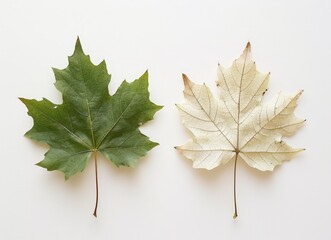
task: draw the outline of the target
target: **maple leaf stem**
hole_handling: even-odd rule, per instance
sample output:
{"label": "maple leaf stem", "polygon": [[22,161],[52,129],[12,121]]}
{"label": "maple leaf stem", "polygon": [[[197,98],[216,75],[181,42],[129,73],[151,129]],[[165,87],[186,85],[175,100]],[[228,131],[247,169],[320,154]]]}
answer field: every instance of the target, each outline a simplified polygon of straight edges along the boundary
{"label": "maple leaf stem", "polygon": [[235,220],[238,216],[237,209],[236,192],[236,173],[238,156],[238,152],[236,152],[235,160],[234,165],[234,207],[235,209],[233,217]]}
{"label": "maple leaf stem", "polygon": [[93,215],[96,217],[97,217],[98,200],[98,192],[99,194],[98,187],[98,173],[97,158],[97,153],[98,152],[94,151],[95,167],[95,176],[96,192],[96,199],[94,211]]}

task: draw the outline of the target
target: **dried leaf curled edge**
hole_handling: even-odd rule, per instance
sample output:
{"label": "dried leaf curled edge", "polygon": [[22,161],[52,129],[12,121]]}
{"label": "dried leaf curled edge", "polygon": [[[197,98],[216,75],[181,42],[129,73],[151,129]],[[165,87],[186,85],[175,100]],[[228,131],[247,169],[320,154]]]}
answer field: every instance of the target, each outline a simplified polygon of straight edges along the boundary
{"label": "dried leaf curled edge", "polygon": [[260,103],[263,96],[267,90],[270,73],[261,73],[256,70],[256,66],[251,57],[251,46],[249,41],[243,53],[228,69],[218,65],[218,78],[216,82],[220,93],[220,99],[215,98],[207,86],[195,84],[183,73],[185,103],[176,105],[179,110],[183,123],[192,133],[195,137],[182,146],[176,147],[185,157],[192,160],[194,168],[204,168],[209,170],[227,163],[234,158],[234,219],[238,216],[236,197],[236,170],[238,160],[242,160],[252,167],[262,171],[273,171],[274,167],[286,160],[290,160],[294,155],[304,149],[291,147],[282,140],[282,136],[292,136],[306,121],[295,117],[294,112],[297,102],[303,91],[290,95],[280,93],[271,101],[264,106]]}
{"label": "dried leaf curled edge", "polygon": [[148,83],[148,75],[147,71],[138,79],[130,83],[124,80],[113,96],[109,95],[108,86],[111,77],[108,73],[105,60],[98,65],[92,63],[89,56],[84,53],[78,37],[73,55],[69,57],[69,66],[62,70],[53,68],[56,80],[55,86],[62,94],[63,104],[55,104],[44,98],[40,101],[20,98],[28,109],[28,114],[34,119],[34,125],[25,135],[34,140],[47,143],[50,147],[42,161],[36,164],[50,171],[57,170],[64,172],[66,180],[78,172],[83,171],[93,154],[94,159],[96,188],[96,201],[93,215],[97,217],[98,197],[98,180],[97,153],[100,153],[117,166],[135,167],[139,158],[147,154],[149,150],[158,145],[139,131],[139,126],[144,123],[153,119],[154,114],[162,108],[149,100]]}

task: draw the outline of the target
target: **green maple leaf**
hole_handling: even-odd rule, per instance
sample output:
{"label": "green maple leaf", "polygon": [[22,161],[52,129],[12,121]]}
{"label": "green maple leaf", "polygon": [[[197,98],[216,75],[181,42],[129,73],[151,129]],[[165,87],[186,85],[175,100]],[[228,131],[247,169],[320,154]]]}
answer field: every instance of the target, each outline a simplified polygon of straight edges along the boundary
{"label": "green maple leaf", "polygon": [[34,119],[34,125],[25,135],[34,140],[47,143],[50,147],[42,161],[36,164],[50,171],[57,170],[64,172],[66,180],[78,172],[83,171],[92,155],[94,154],[96,178],[96,203],[94,214],[96,216],[98,201],[98,182],[96,153],[99,152],[117,166],[124,166],[135,167],[138,159],[159,144],[149,140],[149,138],[141,133],[138,128],[141,124],[153,119],[153,115],[162,108],[149,100],[148,83],[148,74],[147,70],[139,79],[129,83],[124,80],[113,96],[109,95],[108,86],[111,76],[108,74],[105,61],[102,61],[98,66],[92,63],[89,56],[84,54],[81,44],[78,37],[73,55],[69,57],[69,66],[63,70],[53,69],[56,80],[55,86],[63,95],[63,104],[55,104],[44,98],[40,101],[20,98],[28,109],[28,114]]}

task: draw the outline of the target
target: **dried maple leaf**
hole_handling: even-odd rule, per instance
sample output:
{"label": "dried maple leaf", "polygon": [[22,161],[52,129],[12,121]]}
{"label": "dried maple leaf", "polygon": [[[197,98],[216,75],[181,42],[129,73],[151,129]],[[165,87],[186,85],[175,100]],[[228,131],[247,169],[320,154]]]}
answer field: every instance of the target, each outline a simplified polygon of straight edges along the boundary
{"label": "dried maple leaf", "polygon": [[194,138],[182,146],[176,148],[187,158],[193,160],[193,168],[204,168],[209,170],[226,163],[234,158],[234,203],[235,207],[234,218],[238,217],[236,199],[236,169],[238,159],[243,160],[250,166],[262,171],[271,171],[285,160],[289,160],[297,153],[304,149],[292,148],[282,140],[282,136],[289,136],[293,134],[303,125],[304,121],[296,117],[293,113],[302,91],[292,95],[285,95],[280,93],[272,101],[265,105],[260,104],[262,97],[267,90],[270,73],[261,73],[256,70],[256,66],[251,57],[251,47],[249,42],[242,55],[234,61],[230,68],[225,68],[219,65],[217,85],[220,92],[220,100],[215,99],[206,84],[200,85],[196,84],[189,80],[187,76],[183,74],[185,103],[176,105],[180,112],[183,123],[193,134]]}
{"label": "dried maple leaf", "polygon": [[50,147],[42,161],[36,164],[50,171],[57,170],[64,172],[66,180],[78,172],[83,171],[92,155],[94,155],[95,163],[96,189],[96,202],[93,216],[97,216],[98,196],[97,152],[101,153],[117,166],[126,166],[133,167],[137,164],[137,160],[158,144],[149,140],[149,138],[141,133],[138,128],[141,124],[153,119],[155,112],[163,108],[149,101],[148,82],[148,73],[143,74],[140,78],[130,83],[124,81],[113,96],[109,96],[108,85],[110,81],[110,75],[108,74],[105,61],[102,61],[98,66],[92,63],[89,56],[84,54],[79,39],[77,39],[74,54],[69,57],[69,66],[63,70],[53,69],[56,80],[55,86],[62,94],[64,103],[57,105],[46,99],[40,101],[20,98],[28,109],[28,114],[33,118],[34,122],[33,128],[25,134],[34,140],[47,143]]}

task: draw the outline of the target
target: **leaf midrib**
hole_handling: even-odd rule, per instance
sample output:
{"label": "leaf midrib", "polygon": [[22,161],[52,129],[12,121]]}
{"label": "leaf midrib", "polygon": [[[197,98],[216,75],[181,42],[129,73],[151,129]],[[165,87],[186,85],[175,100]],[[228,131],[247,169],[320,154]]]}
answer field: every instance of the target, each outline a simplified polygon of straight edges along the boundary
{"label": "leaf midrib", "polygon": [[85,100],[87,108],[88,114],[88,122],[89,120],[91,134],[93,151],[94,150],[96,149],[95,142],[94,132],[93,128],[93,124],[91,119],[91,115],[90,106],[87,95],[87,89],[85,80],[85,76],[83,75],[84,88],[85,92]]}
{"label": "leaf midrib", "polygon": [[240,113],[241,113],[240,109],[241,101],[242,83],[244,75],[245,68],[246,66],[247,54],[248,52],[246,51],[242,70],[240,82],[239,89],[238,101],[237,112],[237,144],[235,150],[236,148],[236,153],[240,152],[239,146],[240,136]]}

